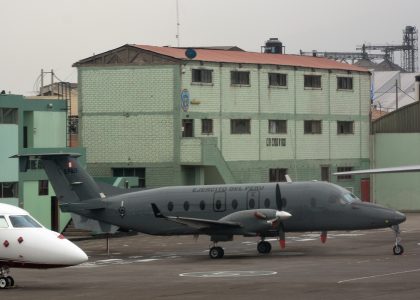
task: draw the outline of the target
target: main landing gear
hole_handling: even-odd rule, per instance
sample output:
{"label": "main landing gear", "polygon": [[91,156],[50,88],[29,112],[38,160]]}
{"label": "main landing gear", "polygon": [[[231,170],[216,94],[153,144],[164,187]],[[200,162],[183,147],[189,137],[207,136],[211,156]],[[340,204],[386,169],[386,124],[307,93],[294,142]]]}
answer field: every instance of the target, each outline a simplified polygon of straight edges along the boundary
{"label": "main landing gear", "polygon": [[400,245],[401,240],[400,236],[400,232],[399,225],[395,225],[391,226],[391,228],[394,232],[395,234],[395,244],[393,248],[393,251],[394,255],[401,255],[404,253],[404,249],[402,245]]}
{"label": "main landing gear", "polygon": [[210,248],[209,253],[210,258],[214,259],[221,258],[224,256],[224,252],[223,248],[215,245],[214,246]]}
{"label": "main landing gear", "polygon": [[9,276],[9,269],[6,267],[0,267],[0,289],[4,289],[15,286],[14,285],[14,281],[13,277]]}
{"label": "main landing gear", "polygon": [[266,241],[262,240],[257,245],[257,249],[259,253],[263,254],[267,254],[271,252],[271,248],[272,248],[270,243]]}

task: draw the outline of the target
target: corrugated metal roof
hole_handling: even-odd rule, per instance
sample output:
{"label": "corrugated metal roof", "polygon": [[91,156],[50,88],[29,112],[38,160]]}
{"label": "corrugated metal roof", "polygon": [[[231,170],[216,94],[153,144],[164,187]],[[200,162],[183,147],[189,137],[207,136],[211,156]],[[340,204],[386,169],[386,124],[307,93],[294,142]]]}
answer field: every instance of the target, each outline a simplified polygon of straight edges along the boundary
{"label": "corrugated metal roof", "polygon": [[[196,49],[197,55],[193,60],[200,61],[230,63],[255,64],[293,66],[309,68],[324,69],[369,72],[368,69],[361,67],[331,60],[326,58],[285,54],[271,54],[252,52],[200,49]],[[130,45],[147,51],[182,60],[189,60],[185,55],[185,48],[162,47],[146,45]]]}

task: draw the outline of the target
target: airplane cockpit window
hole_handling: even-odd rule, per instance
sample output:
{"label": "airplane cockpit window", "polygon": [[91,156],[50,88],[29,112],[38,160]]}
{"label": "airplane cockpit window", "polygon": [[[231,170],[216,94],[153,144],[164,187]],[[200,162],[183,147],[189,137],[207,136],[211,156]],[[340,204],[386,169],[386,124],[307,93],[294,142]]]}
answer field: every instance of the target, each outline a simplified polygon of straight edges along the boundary
{"label": "airplane cockpit window", "polygon": [[4,216],[0,216],[0,228],[8,228],[8,224]]}
{"label": "airplane cockpit window", "polygon": [[349,204],[355,202],[359,202],[361,201],[358,197],[351,193],[346,193],[342,195],[341,199],[340,199],[343,204]]}
{"label": "airplane cockpit window", "polygon": [[14,228],[40,228],[41,226],[33,219],[28,215],[16,215],[12,216],[9,216],[9,218]]}

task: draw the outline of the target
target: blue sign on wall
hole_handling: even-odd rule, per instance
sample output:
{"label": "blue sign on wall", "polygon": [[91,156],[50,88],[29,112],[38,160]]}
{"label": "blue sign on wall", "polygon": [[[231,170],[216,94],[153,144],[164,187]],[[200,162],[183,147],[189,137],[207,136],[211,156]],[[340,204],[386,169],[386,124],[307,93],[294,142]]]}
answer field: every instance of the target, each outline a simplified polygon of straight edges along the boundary
{"label": "blue sign on wall", "polygon": [[189,108],[190,102],[190,98],[189,91],[187,89],[183,89],[181,93],[181,107],[184,112],[187,112]]}

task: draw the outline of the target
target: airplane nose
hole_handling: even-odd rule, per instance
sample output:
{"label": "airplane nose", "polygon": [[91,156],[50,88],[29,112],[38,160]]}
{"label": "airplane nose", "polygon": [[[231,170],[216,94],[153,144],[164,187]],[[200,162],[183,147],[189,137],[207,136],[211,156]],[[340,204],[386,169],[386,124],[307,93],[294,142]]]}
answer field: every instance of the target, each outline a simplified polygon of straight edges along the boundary
{"label": "airplane nose", "polygon": [[77,265],[86,262],[88,259],[88,257],[84,251],[79,248],[77,248],[71,253],[71,257],[70,260],[72,264]]}
{"label": "airplane nose", "polygon": [[396,210],[394,219],[397,225],[398,224],[405,222],[403,221],[406,221],[406,218],[405,214],[404,214],[400,212],[397,211]]}

